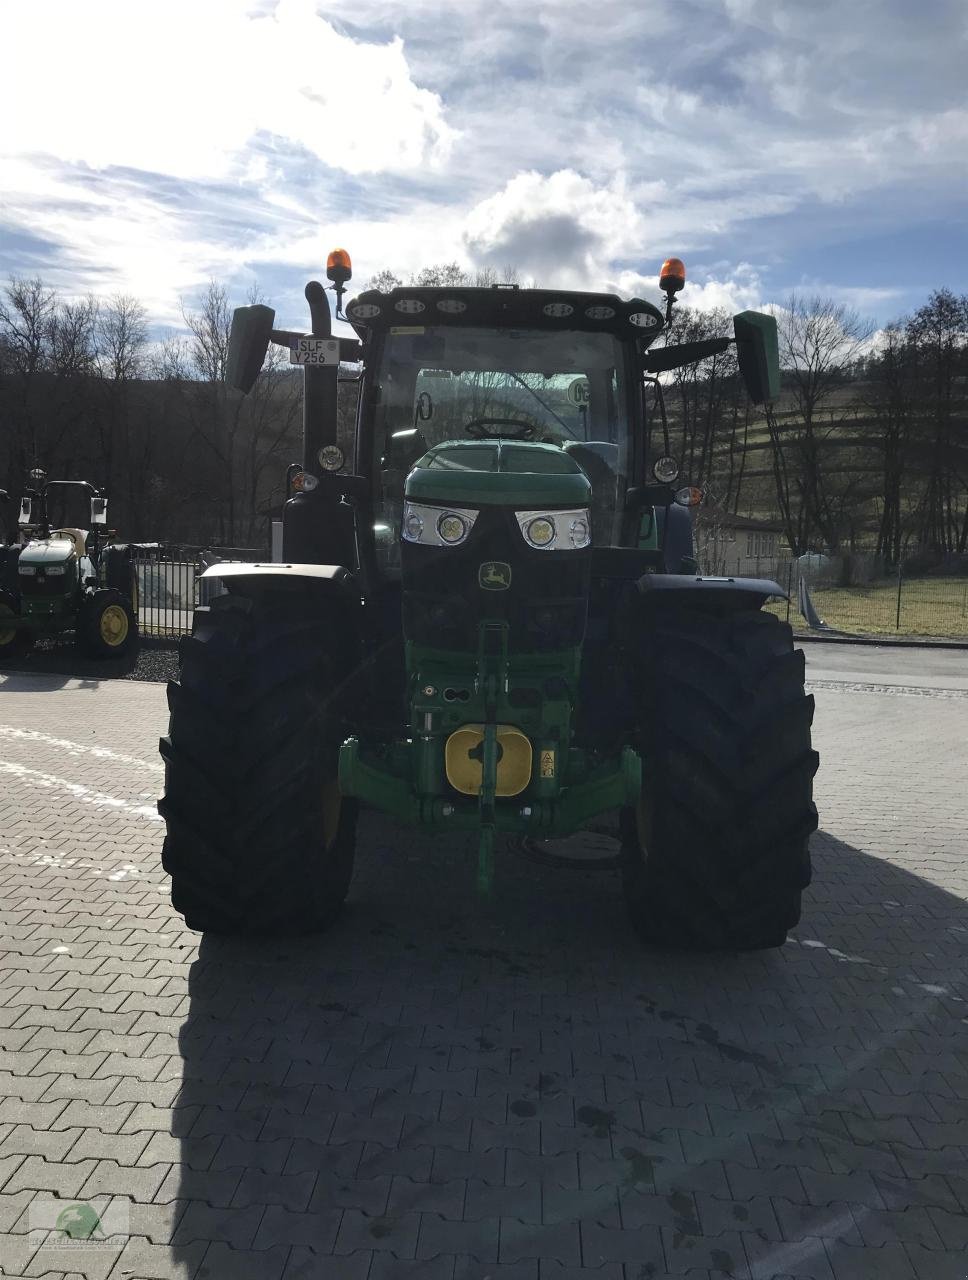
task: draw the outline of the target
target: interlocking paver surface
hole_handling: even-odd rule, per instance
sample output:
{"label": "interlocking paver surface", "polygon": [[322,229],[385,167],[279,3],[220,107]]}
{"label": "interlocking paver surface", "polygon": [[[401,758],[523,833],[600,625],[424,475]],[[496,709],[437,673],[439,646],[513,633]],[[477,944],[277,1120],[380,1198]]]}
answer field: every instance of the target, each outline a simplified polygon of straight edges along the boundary
{"label": "interlocking paver surface", "polygon": [[[163,776],[156,748],[167,715],[162,685],[0,674],[0,1225],[3,1274],[105,1277],[323,1277],[327,1280],[578,1280],[902,1277],[968,1277],[968,824],[965,817],[968,656],[811,648],[807,668],[816,688],[821,830],[814,842],[815,876],[795,938],[781,951],[748,956],[691,956],[640,950],[625,922],[616,875],[541,868],[503,849],[492,899],[477,897],[472,843],[419,837],[367,816],[349,907],[326,938],[251,942],[198,939],[172,911],[159,859],[163,828],[154,811]],[[37,1243],[30,1208],[50,1199],[126,1206],[126,1232],[94,1244]]]}

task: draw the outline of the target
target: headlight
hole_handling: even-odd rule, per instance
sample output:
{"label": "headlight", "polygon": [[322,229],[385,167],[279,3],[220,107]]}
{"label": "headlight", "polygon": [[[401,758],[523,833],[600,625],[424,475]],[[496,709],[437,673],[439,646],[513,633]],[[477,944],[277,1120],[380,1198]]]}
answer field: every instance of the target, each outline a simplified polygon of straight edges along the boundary
{"label": "headlight", "polygon": [[449,512],[440,517],[437,522],[437,533],[443,541],[451,545],[455,545],[463,541],[467,536],[469,529],[467,522],[460,514]]}
{"label": "headlight", "polygon": [[66,571],[65,566],[60,565],[58,566],[46,566],[46,572],[47,576],[64,575]]}
{"label": "headlight", "polygon": [[479,514],[478,510],[444,508],[408,502],[405,505],[402,526],[402,536],[407,542],[436,546],[457,546],[466,541]]}
{"label": "headlight", "polygon": [[517,522],[527,543],[535,549],[564,551],[585,549],[591,542],[589,509],[576,510],[547,512],[527,511],[515,513]]}
{"label": "headlight", "polygon": [[658,483],[669,484],[673,483],[679,474],[679,466],[677,460],[673,457],[666,455],[658,458],[653,465],[653,474]]}
{"label": "headlight", "polygon": [[542,548],[549,546],[556,540],[557,530],[554,520],[550,517],[541,516],[529,521],[524,528],[525,537],[532,546]]}
{"label": "headlight", "polygon": [[27,576],[32,576],[36,575],[36,569],[34,566],[21,564],[18,567],[19,574]]}

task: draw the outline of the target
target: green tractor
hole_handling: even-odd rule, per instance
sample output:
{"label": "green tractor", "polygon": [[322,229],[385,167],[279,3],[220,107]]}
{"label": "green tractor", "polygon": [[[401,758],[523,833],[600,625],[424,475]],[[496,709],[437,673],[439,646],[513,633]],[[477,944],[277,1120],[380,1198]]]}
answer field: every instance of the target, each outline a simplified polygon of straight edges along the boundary
{"label": "green tractor", "polygon": [[[751,949],[780,946],[799,918],[802,891],[810,879],[808,840],[818,821],[813,801],[812,699],[804,694],[804,664],[789,627],[762,606],[784,592],[772,581],[703,577],[694,558],[691,509],[703,494],[679,479],[663,411],[651,424],[644,382],[661,397],[658,374],[736,345],[742,378],[754,402],[777,395],[779,371],[775,320],[751,311],[734,317],[735,337],[654,348],[685,275],[676,259],[662,269],[666,308],[607,294],[518,288],[406,287],[361,293],[345,309],[357,338],[332,337],[330,305],[320,282],[307,285],[312,334],[276,330],[270,308],[247,306],[233,313],[228,380],[244,393],[252,387],[271,341],[305,366],[304,458],[284,513],[284,563],[213,566],[225,591],[195,613],[193,634],[182,642],[180,680],[169,685],[170,728],[160,747],[166,765],[164,866],[172,878],[172,901],[192,929],[240,934],[316,931],[333,922],[351,883],[357,810],[364,805],[426,830],[477,835],[479,888],[489,890],[497,833],[540,845],[617,814],[625,898],[634,928],[651,945]],[[340,360],[362,364],[354,456],[347,457],[336,432]],[[350,260],[337,250],[328,263],[339,309]]]}
{"label": "green tractor", "polygon": [[[47,480],[44,470],[36,468],[30,472],[30,484],[20,501],[17,543],[0,547],[0,661],[28,653],[37,638],[73,631],[79,649],[89,657],[118,659],[130,653],[137,640],[138,587],[131,546],[106,545],[107,497],[87,481]],[[68,498],[78,491],[89,497],[91,529],[52,525],[49,514],[52,498]]]}

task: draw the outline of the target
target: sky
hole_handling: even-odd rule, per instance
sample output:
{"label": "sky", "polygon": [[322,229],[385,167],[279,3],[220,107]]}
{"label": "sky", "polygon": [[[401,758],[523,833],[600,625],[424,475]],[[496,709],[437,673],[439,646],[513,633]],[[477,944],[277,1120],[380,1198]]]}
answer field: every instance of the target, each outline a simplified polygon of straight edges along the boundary
{"label": "sky", "polygon": [[968,5],[958,0],[584,0],[249,0],[0,0],[0,277],[36,274],[66,297],[126,293],[142,299],[156,328],[181,326],[181,308],[195,306],[210,279],[222,280],[236,305],[256,286],[287,327],[307,325],[303,285],[324,275],[326,253],[339,244],[354,256],[353,292],[384,267],[402,276],[438,261],[506,268],[543,285],[612,291],[658,301],[657,268],[671,254],[687,262],[686,304],[740,309],[784,301],[792,291],[835,297],[881,325],[914,309],[940,286],[968,293]]}

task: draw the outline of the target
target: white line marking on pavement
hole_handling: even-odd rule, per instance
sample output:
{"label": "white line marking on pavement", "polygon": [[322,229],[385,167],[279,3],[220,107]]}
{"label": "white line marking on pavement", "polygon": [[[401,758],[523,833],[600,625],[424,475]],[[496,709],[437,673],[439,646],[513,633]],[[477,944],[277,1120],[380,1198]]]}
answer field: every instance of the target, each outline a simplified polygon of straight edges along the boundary
{"label": "white line marking on pavement", "polygon": [[107,748],[79,743],[54,737],[38,731],[26,730],[13,726],[0,724],[0,738],[43,744],[74,755],[82,754],[146,769],[152,772],[163,772],[164,765],[159,761],[148,761],[141,758],[117,752]]}
{"label": "white line marking on pavement", "polygon": [[83,803],[90,804],[96,807],[109,808],[154,822],[164,821],[153,806],[135,806],[123,800],[70,781],[16,764],[0,760],[0,772],[18,778],[27,784],[44,789],[64,791]]}

